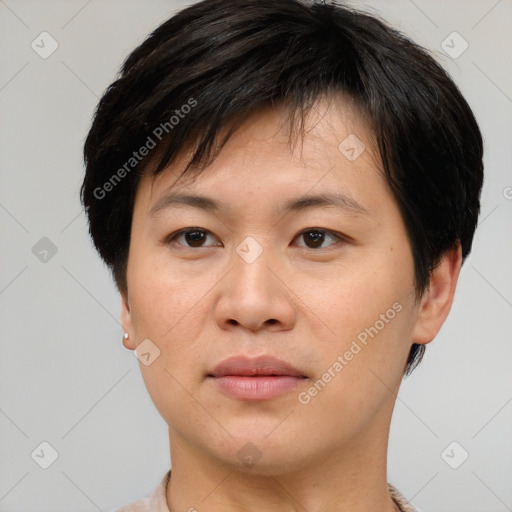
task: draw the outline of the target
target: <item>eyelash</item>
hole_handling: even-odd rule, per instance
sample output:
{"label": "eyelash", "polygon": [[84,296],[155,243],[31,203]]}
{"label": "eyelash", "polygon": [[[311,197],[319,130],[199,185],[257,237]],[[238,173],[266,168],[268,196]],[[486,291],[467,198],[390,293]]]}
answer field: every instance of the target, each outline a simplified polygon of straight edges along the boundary
{"label": "eyelash", "polygon": [[[337,233],[330,230],[319,228],[308,228],[303,230],[294,237],[294,241],[297,238],[309,233],[321,233],[326,234],[342,242],[349,242],[349,237]],[[197,227],[198,228],[185,228],[169,235],[164,241],[165,244],[169,246],[174,243],[175,239],[182,235],[195,232],[201,232],[211,236],[212,233],[206,229]],[[301,246],[302,249],[321,250],[336,244],[331,244],[330,246],[326,247],[313,248]],[[177,244],[186,249],[202,249],[206,247],[196,247],[184,246],[181,244]]]}

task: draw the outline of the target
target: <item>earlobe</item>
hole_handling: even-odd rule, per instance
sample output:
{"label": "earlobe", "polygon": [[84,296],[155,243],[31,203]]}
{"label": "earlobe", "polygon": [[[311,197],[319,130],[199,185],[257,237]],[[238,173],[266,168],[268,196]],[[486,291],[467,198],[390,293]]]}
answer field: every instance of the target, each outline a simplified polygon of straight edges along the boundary
{"label": "earlobe", "polygon": [[126,349],[130,350],[134,350],[136,346],[134,342],[133,326],[131,310],[131,305],[130,307],[128,292],[121,292],[121,324],[123,328],[123,344]]}
{"label": "earlobe", "polygon": [[461,247],[459,242],[456,248],[445,253],[437,267],[433,270],[428,288],[425,292],[418,307],[418,314],[413,333],[413,342],[419,344],[426,344],[432,341],[436,336],[447,317],[452,305],[456,287],[462,263]]}

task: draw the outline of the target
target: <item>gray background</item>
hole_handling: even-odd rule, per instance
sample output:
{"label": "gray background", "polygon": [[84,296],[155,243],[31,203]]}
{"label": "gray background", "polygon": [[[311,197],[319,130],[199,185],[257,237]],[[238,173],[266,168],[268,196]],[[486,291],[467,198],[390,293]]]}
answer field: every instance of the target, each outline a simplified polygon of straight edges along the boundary
{"label": "gray background", "polygon": [[[1,232],[0,255],[0,511],[107,512],[151,493],[169,466],[167,427],[147,395],[135,356],[121,345],[120,300],[108,273],[92,247],[77,196],[83,175],[81,149],[96,103],[129,52],[185,2],[170,1],[56,1],[0,0],[0,218]],[[389,478],[422,512],[503,512],[512,510],[512,342],[512,257],[512,126],[512,39],[511,34],[512,4],[510,0],[449,1],[397,0],[350,3],[380,15],[432,50],[452,75],[473,108],[485,137],[486,175],[482,198],[482,214],[471,255],[463,267],[452,311],[436,340],[428,346],[424,362],[402,385],[392,423],[389,456]],[[470,44],[467,50],[455,59],[443,52],[442,41],[455,30]],[[60,46],[45,60],[30,47],[43,30],[49,32]],[[47,441],[59,455],[46,470],[39,465],[51,462],[51,450],[40,443]],[[448,40],[454,51],[461,48],[461,40]],[[462,459],[462,448],[470,455],[456,470]]]}

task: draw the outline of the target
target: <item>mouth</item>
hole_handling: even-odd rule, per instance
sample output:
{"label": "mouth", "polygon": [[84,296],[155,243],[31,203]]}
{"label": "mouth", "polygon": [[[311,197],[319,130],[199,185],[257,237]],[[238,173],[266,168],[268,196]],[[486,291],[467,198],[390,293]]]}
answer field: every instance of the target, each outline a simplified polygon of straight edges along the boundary
{"label": "mouth", "polygon": [[269,356],[262,356],[255,358],[251,358],[243,356],[233,356],[221,362],[207,376],[220,391],[234,398],[244,400],[266,400],[278,397],[300,386],[308,377],[301,371],[285,361]]}

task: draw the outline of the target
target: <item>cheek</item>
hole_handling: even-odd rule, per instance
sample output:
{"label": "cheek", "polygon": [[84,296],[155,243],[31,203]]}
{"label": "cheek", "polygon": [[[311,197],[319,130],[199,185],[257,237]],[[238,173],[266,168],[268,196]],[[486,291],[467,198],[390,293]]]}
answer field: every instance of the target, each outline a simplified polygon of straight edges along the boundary
{"label": "cheek", "polygon": [[[412,304],[414,300],[412,258],[408,251],[387,251],[377,250],[366,258],[361,258],[350,267],[350,272],[340,273],[338,279],[331,279],[323,288],[317,312],[329,328],[328,343],[322,342],[324,349],[322,359],[326,372],[341,356],[343,369],[338,374],[337,383],[333,387],[340,386],[344,389],[352,388],[359,400],[365,400],[374,385],[383,386],[378,377],[392,385],[401,380],[403,367],[410,348],[414,315]],[[339,397],[344,394],[341,388]]]}
{"label": "cheek", "polygon": [[[130,285],[132,300],[132,315],[136,338],[138,343],[147,338],[155,344],[159,351],[159,356],[151,366],[139,365],[149,392],[161,413],[166,404],[176,406],[184,397],[180,383],[190,390],[202,380],[205,363],[205,342],[212,338],[206,331],[211,328],[211,303],[210,295],[220,278],[212,271],[183,272],[170,265],[164,266],[151,259],[149,253],[146,258],[133,261]],[[186,407],[191,407],[187,402]]]}
{"label": "cheek", "polygon": [[200,371],[191,371],[203,367],[200,347],[197,347],[198,340],[204,339],[204,311],[201,312],[201,299],[207,289],[197,287],[198,283],[182,276],[147,268],[141,264],[131,276],[130,286],[132,295],[132,314],[137,344],[148,338],[157,348],[158,357],[147,366],[139,362],[140,371],[149,394],[155,406],[163,418],[169,423],[177,427],[183,414],[176,414],[176,411],[187,411],[186,420],[181,428],[185,429],[190,421],[201,422],[201,411],[195,409],[195,403],[189,393],[193,391],[203,375]]}
{"label": "cheek", "polygon": [[348,328],[351,336],[355,336],[361,331],[375,324],[389,310],[388,318],[395,319],[397,306],[393,310],[393,305],[398,302],[403,306],[410,301],[410,295],[413,288],[412,274],[409,267],[413,264],[408,258],[383,257],[377,250],[374,257],[360,258],[335,275],[319,284],[322,288],[318,294],[320,307],[332,326],[333,330],[342,334],[348,334]]}
{"label": "cheek", "polygon": [[379,411],[391,409],[394,402],[394,392],[402,379],[404,367],[410,345],[410,318],[411,314],[405,301],[393,300],[390,296],[382,297],[375,288],[373,298],[362,293],[359,297],[344,308],[341,301],[336,314],[330,316],[336,335],[330,335],[328,343],[324,340],[316,340],[322,348],[321,361],[309,387],[299,400],[306,414],[314,424],[319,436],[331,436],[330,426],[334,424],[338,425],[338,434],[343,438],[369,425]]}
{"label": "cheek", "polygon": [[161,340],[172,334],[175,329],[182,327],[182,323],[188,315],[194,313],[194,305],[199,300],[197,288],[192,280],[175,266],[169,265],[165,260],[165,252],[155,246],[155,241],[141,239],[135,246],[131,253],[128,268],[130,292],[132,300],[132,311],[135,327],[141,331],[145,331],[147,336],[151,335]]}

